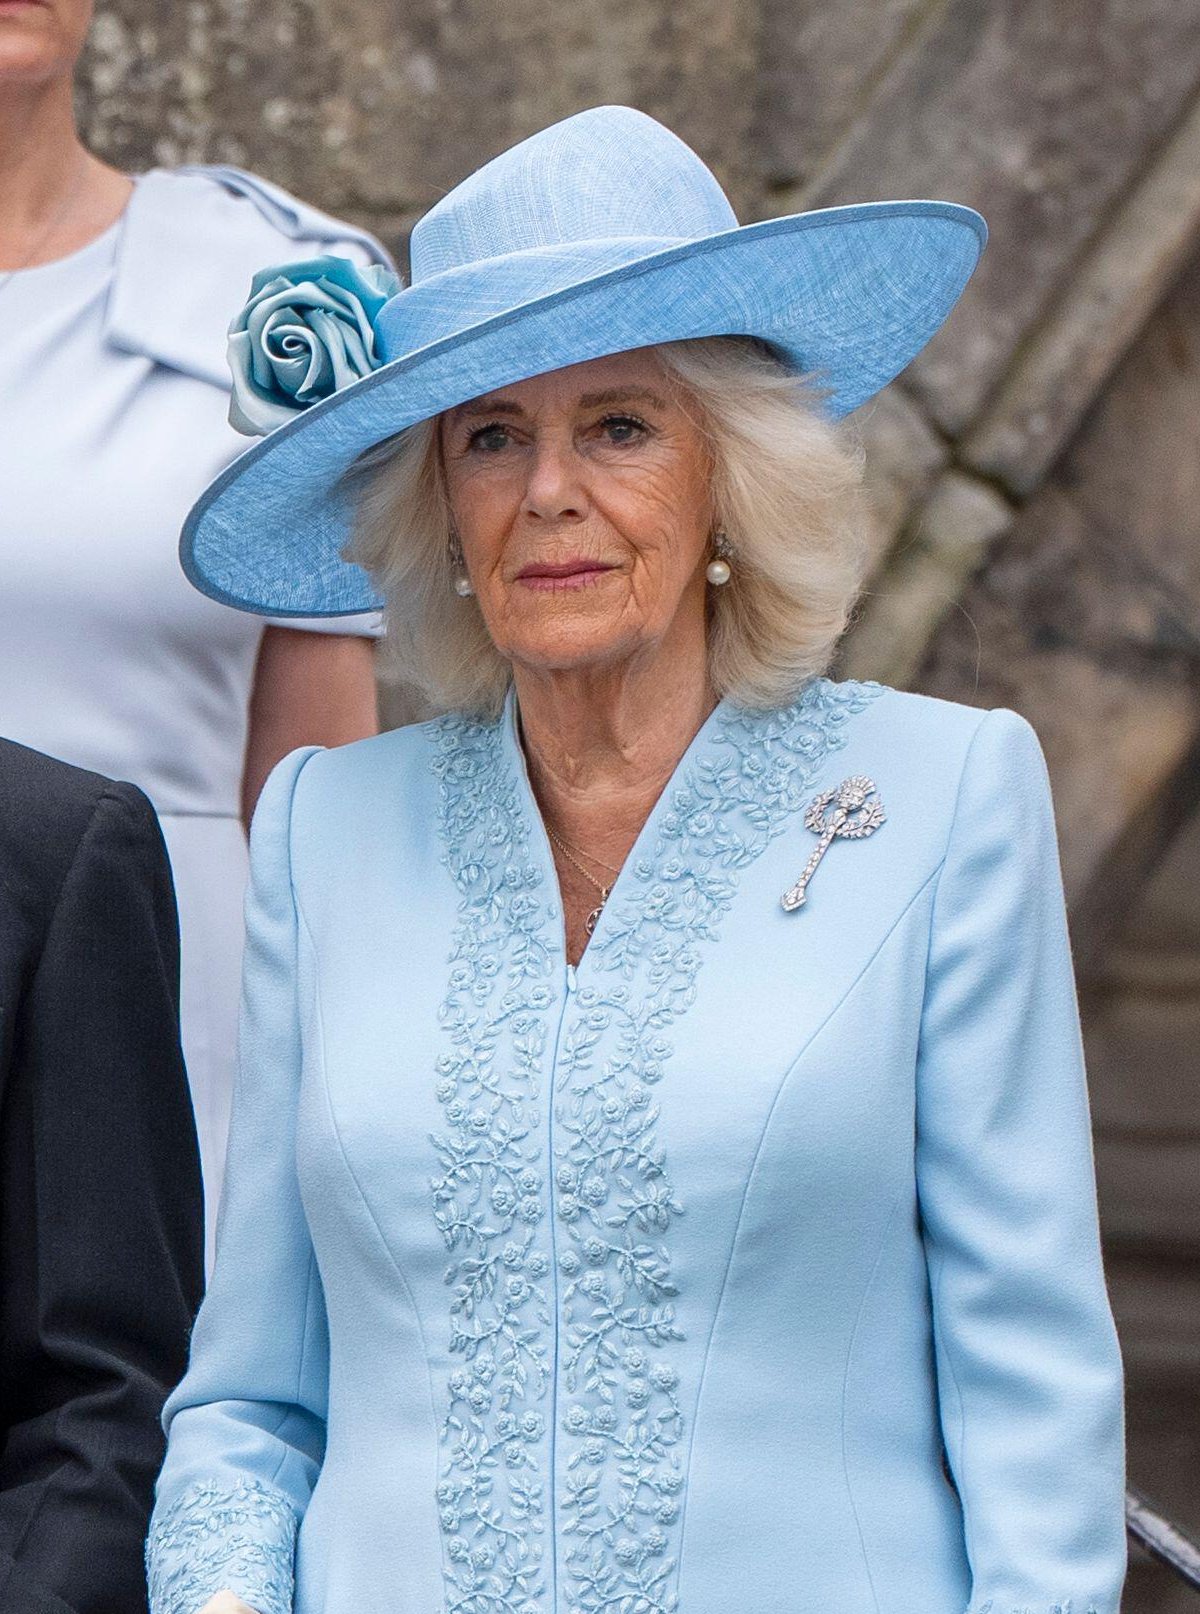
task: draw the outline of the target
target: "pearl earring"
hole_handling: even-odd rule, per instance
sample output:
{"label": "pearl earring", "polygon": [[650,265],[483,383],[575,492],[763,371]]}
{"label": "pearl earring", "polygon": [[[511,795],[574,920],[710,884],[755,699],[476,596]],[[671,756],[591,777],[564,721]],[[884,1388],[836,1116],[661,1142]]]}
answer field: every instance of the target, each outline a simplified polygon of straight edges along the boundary
{"label": "pearl earring", "polygon": [[451,527],[449,547],[451,563],[456,569],[453,585],[456,594],[461,598],[470,597],[474,592],[470,579],[467,573],[460,539],[456,528]]}
{"label": "pearl earring", "polygon": [[732,574],[730,560],[733,554],[733,548],[723,530],[718,530],[713,536],[714,557],[707,565],[706,576],[709,583],[715,587],[723,586],[729,582]]}

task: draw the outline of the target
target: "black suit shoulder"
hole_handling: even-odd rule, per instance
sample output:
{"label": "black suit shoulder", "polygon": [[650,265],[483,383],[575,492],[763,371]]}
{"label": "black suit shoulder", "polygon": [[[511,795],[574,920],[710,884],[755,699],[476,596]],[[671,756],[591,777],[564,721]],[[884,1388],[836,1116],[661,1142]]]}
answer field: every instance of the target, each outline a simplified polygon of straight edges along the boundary
{"label": "black suit shoulder", "polygon": [[102,795],[113,788],[137,791],[134,786],[116,786],[112,779],[62,761],[8,739],[0,738],[0,836],[18,841],[29,834],[29,815],[39,816],[47,827],[70,836],[73,827],[81,828]]}
{"label": "black suit shoulder", "polygon": [[65,881],[83,841],[99,812],[121,823],[136,844],[143,841],[151,860],[166,856],[152,805],[138,787],[74,766],[8,740],[0,738],[0,947],[11,963],[14,952],[35,948],[50,920]]}

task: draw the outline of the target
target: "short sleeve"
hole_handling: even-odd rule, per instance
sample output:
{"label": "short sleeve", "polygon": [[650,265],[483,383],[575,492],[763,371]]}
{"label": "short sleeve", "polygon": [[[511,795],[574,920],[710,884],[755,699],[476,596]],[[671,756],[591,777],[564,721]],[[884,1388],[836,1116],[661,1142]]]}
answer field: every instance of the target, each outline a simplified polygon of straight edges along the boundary
{"label": "short sleeve", "polygon": [[275,626],[328,635],[342,635],[378,639],[384,635],[384,619],[381,611],[372,611],[350,615],[328,617],[264,618],[264,626]]}

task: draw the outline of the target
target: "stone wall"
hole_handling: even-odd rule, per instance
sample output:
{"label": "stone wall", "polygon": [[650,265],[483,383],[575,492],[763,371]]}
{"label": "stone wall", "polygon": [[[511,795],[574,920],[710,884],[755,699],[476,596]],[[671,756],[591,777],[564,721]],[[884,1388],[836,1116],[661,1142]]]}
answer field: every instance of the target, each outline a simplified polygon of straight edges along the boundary
{"label": "stone wall", "polygon": [[[918,361],[853,423],[867,445],[876,574],[842,653],[841,668],[981,704],[1011,704],[1038,726],[1053,776],[1085,1012],[1114,1295],[1129,1356],[1134,1476],[1200,1528],[1200,1436],[1177,1410],[1196,1393],[1200,1298],[1184,1276],[1200,1250],[1200,973],[1200,558],[1200,34],[1193,0],[620,0],[589,8],[559,0],[337,0],[100,0],[80,94],[82,128],[95,147],[131,169],[195,159],[243,163],[375,229],[399,248],[411,219],[482,160],[555,118],[599,101],[630,101],[670,123],[714,165],[746,220],[811,206],[890,196],[939,195],[977,205],[993,227],[986,257],[955,315]],[[1138,1563],[1127,1606],[1135,1614],[1185,1607],[1166,1581]]]}
{"label": "stone wall", "polygon": [[82,126],[88,139],[114,161],[133,168],[190,161],[225,161],[253,167],[326,208],[367,224],[398,245],[406,224],[473,168],[518,139],[584,106],[606,101],[633,103],[663,119],[703,151],[744,208],[753,204],[757,183],[752,138],[758,9],[748,0],[690,0],[671,6],[624,0],[584,8],[558,0],[497,4],[492,0],[336,0],[173,0],[101,0],[96,9],[81,99]]}

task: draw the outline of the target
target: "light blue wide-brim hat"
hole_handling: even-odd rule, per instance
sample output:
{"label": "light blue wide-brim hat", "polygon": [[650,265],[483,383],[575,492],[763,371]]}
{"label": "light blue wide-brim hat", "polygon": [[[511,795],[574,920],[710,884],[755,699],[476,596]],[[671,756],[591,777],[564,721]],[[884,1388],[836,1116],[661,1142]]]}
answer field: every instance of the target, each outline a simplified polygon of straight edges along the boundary
{"label": "light blue wide-brim hat", "polygon": [[417,224],[411,240],[412,285],[383,300],[371,317],[374,368],[293,414],[231,464],[205,491],[187,518],[181,548],[184,570],[199,590],[227,604],[269,616],[337,615],[377,609],[380,602],[367,574],[341,557],[351,532],[353,503],[343,479],[365,450],[405,428],[499,387],[579,362],[665,342],[720,335],[756,336],[824,390],[824,409],[835,420],[863,403],[902,371],[944,322],[977,264],[987,233],[983,219],[969,207],[929,199],[833,207],[739,227],[726,195],[700,158],[668,129],[634,109],[609,105],[580,113],[535,135],[488,163],[440,200]]}

